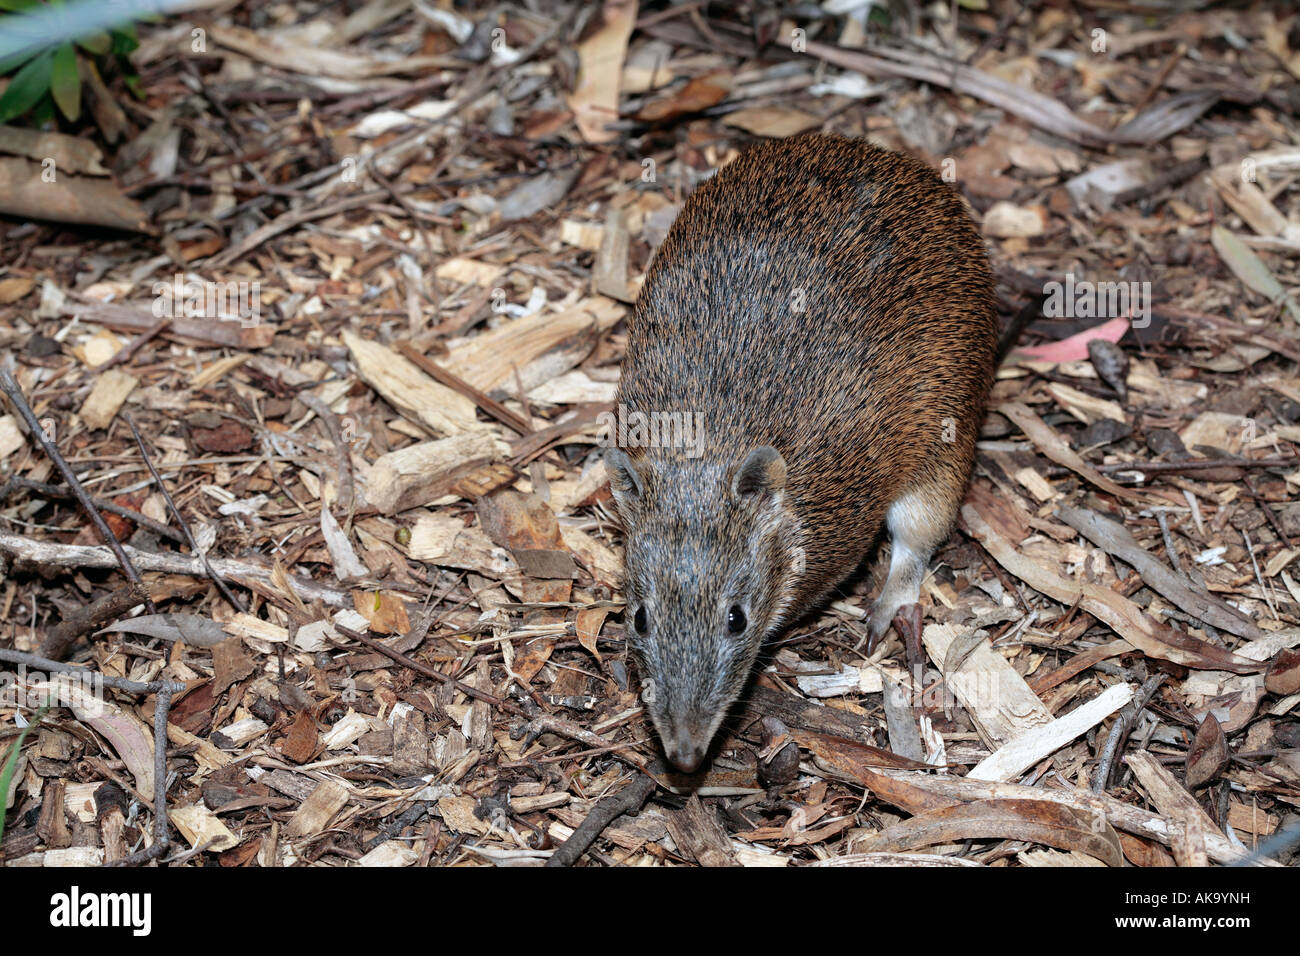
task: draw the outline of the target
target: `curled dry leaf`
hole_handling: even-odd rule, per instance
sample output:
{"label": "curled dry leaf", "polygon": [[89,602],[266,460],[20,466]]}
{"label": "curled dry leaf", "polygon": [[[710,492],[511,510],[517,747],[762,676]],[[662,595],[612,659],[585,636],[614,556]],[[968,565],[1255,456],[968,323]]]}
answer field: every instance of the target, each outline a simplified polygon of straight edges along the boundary
{"label": "curled dry leaf", "polygon": [[605,619],[609,612],[609,608],[585,608],[578,611],[575,620],[575,631],[579,641],[584,648],[600,661],[601,656],[597,647],[598,636]]}
{"label": "curled dry leaf", "polygon": [[101,699],[102,688],[96,693],[71,675],[58,674],[52,682],[51,690],[57,690],[60,702],[69,707],[78,719],[92,728],[106,739],[117,753],[136,782],[139,793],[152,795],[154,791],[154,750],[151,730],[137,717],[106,698]]}
{"label": "curled dry leaf", "polygon": [[[572,576],[573,562],[565,546],[555,514],[548,505],[535,495],[506,489],[481,498],[475,507],[482,527],[494,544],[510,550],[517,563],[531,576],[551,578]],[[563,574],[554,573],[556,562],[552,556],[558,553],[568,558]]]}
{"label": "curled dry leaf", "polygon": [[1265,688],[1271,693],[1281,696],[1287,696],[1300,692],[1300,651],[1282,649],[1271,661],[1265,676]]}
{"label": "curled dry leaf", "polygon": [[716,71],[694,78],[678,91],[667,97],[653,101],[637,113],[635,118],[643,122],[655,123],[666,122],[680,116],[704,110],[721,102],[731,91],[732,77],[727,71]]}
{"label": "curled dry leaf", "polygon": [[799,745],[809,750],[822,762],[840,772],[861,780],[863,768],[884,767],[903,769],[931,769],[928,764],[900,756],[888,750],[848,739],[797,728],[790,728],[789,734]]}
{"label": "curled dry leaf", "polygon": [[1220,723],[1210,712],[1202,722],[1196,733],[1186,759],[1186,783],[1189,788],[1199,787],[1216,778],[1228,764],[1229,758],[1226,739]]}
{"label": "curled dry leaf", "polygon": [[762,741],[759,753],[758,773],[761,781],[768,786],[779,786],[793,781],[798,774],[799,755],[798,748],[788,728],[777,717],[767,716],[761,720]]}
{"label": "curled dry leaf", "polygon": [[353,591],[353,597],[355,610],[365,618],[371,631],[382,634],[404,634],[412,630],[405,602],[399,595],[391,592],[375,592]]}
{"label": "curled dry leaf", "polygon": [[1088,356],[1099,377],[1116,392],[1122,402],[1127,399],[1127,386],[1126,381],[1129,362],[1127,353],[1114,342],[1104,338],[1091,338],[1087,344]]}
{"label": "curled dry leaf", "polygon": [[92,176],[64,175],[48,183],[42,180],[47,168],[41,163],[16,157],[0,157],[0,212],[16,218],[94,225],[137,232],[151,232],[147,212],[123,193],[110,178]]}
{"label": "curled dry leaf", "polygon": [[970,839],[1010,839],[1038,843],[1064,850],[1082,852],[1112,866],[1123,866],[1123,853],[1117,834],[1103,815],[1081,811],[1074,807],[1048,800],[995,798],[928,812],[891,826],[869,838],[858,841],[857,848],[869,852],[898,852],[941,843],[950,843]]}

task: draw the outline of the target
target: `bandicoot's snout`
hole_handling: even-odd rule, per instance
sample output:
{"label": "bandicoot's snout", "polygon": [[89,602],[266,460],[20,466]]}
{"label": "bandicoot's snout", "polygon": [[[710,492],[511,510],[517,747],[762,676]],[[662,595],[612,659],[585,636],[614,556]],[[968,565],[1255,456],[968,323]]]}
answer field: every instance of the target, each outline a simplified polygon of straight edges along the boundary
{"label": "bandicoot's snout", "polygon": [[703,761],[711,740],[710,728],[698,726],[695,722],[688,719],[678,720],[671,720],[663,739],[666,754],[673,765],[683,773],[692,773],[697,770]]}

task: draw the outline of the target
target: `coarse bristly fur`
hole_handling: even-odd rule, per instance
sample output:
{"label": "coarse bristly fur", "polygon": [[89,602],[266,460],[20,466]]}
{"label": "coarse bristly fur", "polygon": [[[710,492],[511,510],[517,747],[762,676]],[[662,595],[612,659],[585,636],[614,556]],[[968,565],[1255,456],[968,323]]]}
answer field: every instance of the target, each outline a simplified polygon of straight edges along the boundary
{"label": "coarse bristly fur", "polygon": [[700,186],[688,200],[652,263],[632,317],[617,403],[629,413],[694,413],[703,430],[703,454],[630,442],[606,452],[611,484],[625,527],[629,646],[641,669],[649,713],[672,763],[688,772],[700,764],[723,717],[745,686],[762,643],[821,600],[854,571],[884,530],[892,538],[891,568],[873,611],[872,631],[882,633],[900,606],[916,600],[929,557],[950,533],[970,469],[984,403],[993,378],[998,326],[984,244],[954,191],[921,162],[855,140],[812,134],[753,147]]}

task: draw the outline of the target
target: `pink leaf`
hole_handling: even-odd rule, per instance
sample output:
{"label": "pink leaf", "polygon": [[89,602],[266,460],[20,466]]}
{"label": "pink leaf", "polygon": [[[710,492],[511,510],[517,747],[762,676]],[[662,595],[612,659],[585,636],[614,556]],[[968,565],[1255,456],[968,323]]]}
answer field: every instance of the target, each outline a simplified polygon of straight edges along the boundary
{"label": "pink leaf", "polygon": [[1118,317],[1083,331],[1060,341],[1040,346],[1014,349],[1015,355],[1056,363],[1088,359],[1088,343],[1094,339],[1117,342],[1129,328],[1129,317]]}

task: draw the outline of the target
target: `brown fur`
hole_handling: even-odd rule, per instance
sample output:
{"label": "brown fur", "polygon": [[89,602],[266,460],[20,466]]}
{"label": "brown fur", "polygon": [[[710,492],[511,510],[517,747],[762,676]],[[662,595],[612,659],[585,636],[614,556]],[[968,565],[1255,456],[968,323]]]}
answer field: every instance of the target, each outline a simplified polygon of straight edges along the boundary
{"label": "brown fur", "polygon": [[[912,506],[896,508],[889,525],[897,556],[915,556],[885,587],[890,596],[912,591],[932,551],[949,533],[968,476],[985,398],[992,381],[997,340],[992,281],[981,238],[952,190],[919,162],[851,139],[813,135],[757,145],[700,186],[686,203],[651,266],[632,319],[618,402],[638,411],[702,413],[705,452],[695,460],[674,449],[637,447],[610,451],[612,483],[627,530],[628,637],[651,687],[649,710],[673,762],[692,767],[747,678],[760,645],[852,573],[882,531],[890,505],[911,491]],[[772,446],[780,454],[752,461],[738,489],[740,465],[757,446]],[[727,627],[731,608],[742,609],[748,628],[736,635]],[[645,607],[647,633],[637,633],[634,615]]]}

